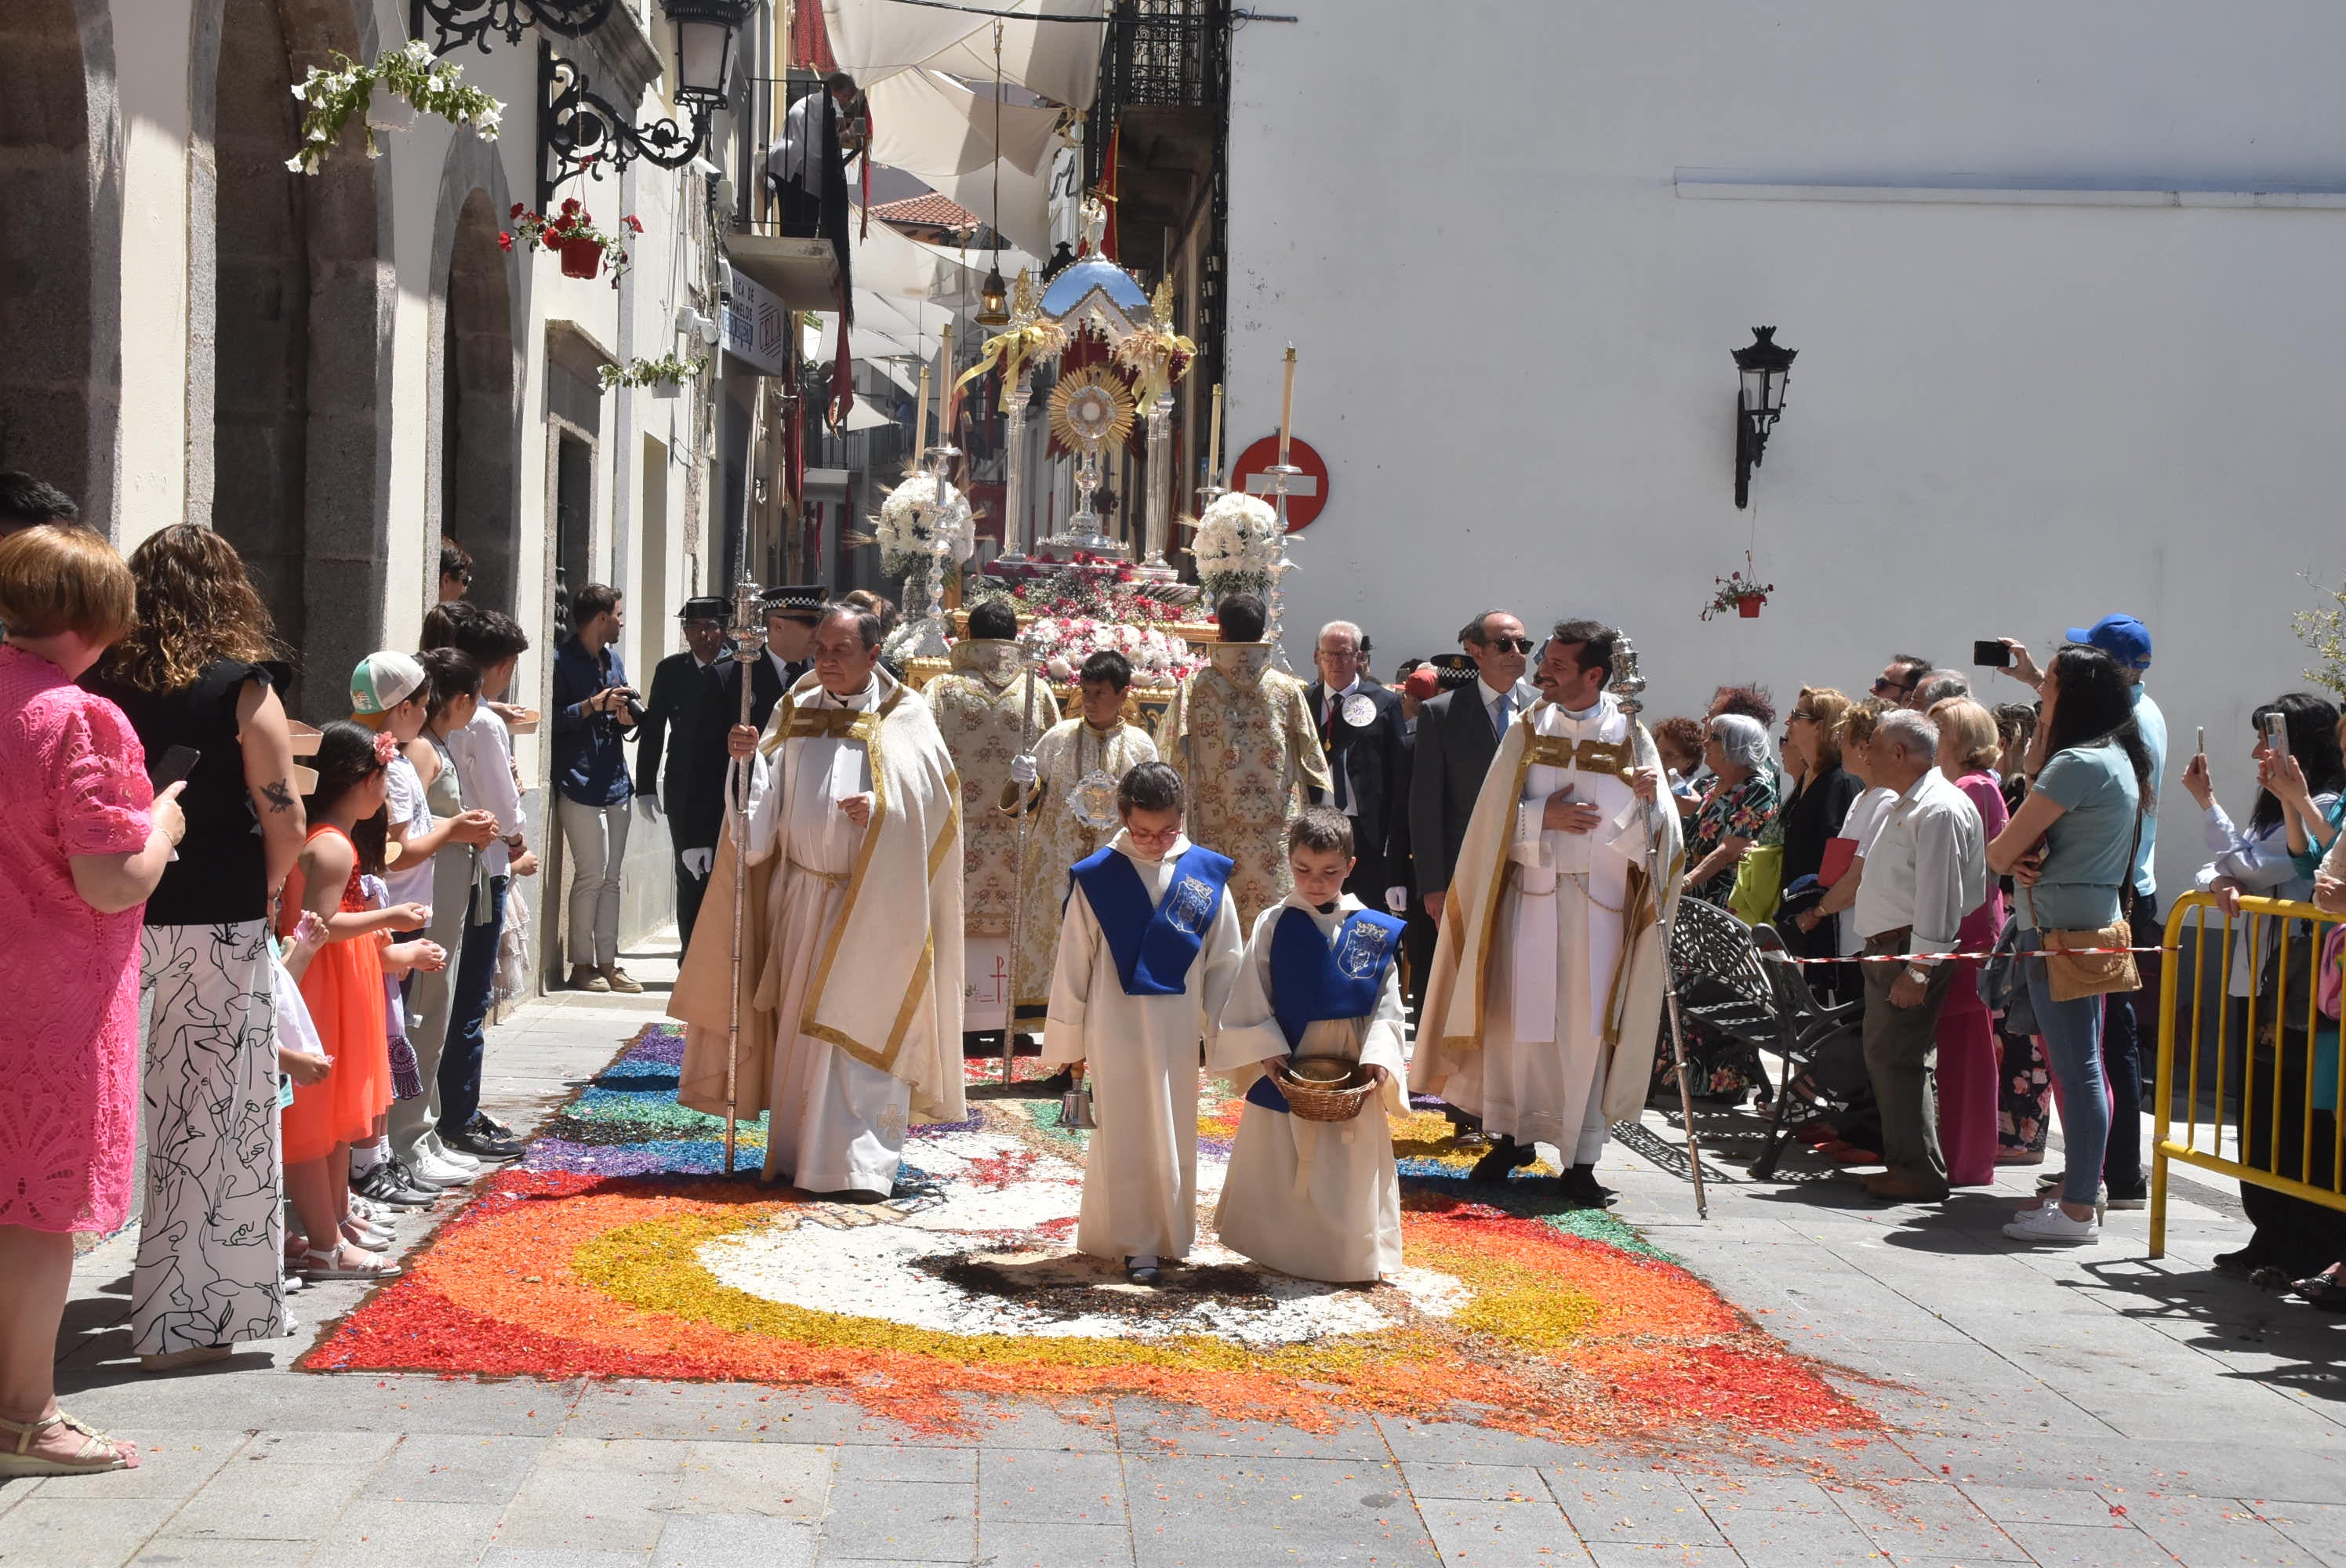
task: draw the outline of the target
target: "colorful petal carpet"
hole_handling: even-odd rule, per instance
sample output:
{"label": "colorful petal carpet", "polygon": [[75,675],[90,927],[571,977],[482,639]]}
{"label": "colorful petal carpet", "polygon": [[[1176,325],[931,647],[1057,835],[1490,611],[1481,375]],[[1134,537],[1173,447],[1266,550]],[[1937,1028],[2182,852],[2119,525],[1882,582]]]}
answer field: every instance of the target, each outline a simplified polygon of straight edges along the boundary
{"label": "colorful petal carpet", "polygon": [[[1212,1243],[1210,1217],[1241,1107],[1209,1079],[1200,1098],[1200,1247],[1155,1290],[1128,1284],[1114,1266],[1072,1253],[1086,1134],[1060,1127],[1056,1097],[995,1087],[999,1064],[972,1062],[969,1119],[911,1129],[897,1191],[886,1204],[852,1206],[721,1176],[722,1122],[676,1105],[680,1035],[652,1025],[531,1140],[525,1160],[482,1184],[471,1204],[302,1361],[307,1369],[740,1380],[819,1387],[915,1427],[944,1429],[964,1419],[959,1396],[1142,1394],[1219,1416],[1325,1429],[1348,1411],[1471,1420],[1512,1430],[1634,1440],[1752,1439],[1872,1426],[1872,1418],[1705,1285],[1607,1213],[1563,1208],[1534,1166],[1501,1188],[1468,1186],[1472,1161],[1440,1114],[1420,1109],[1392,1124],[1403,1179],[1404,1270],[1373,1288],[1323,1286],[1264,1270]],[[740,1125],[738,1165],[754,1174],[763,1160],[764,1125]]]}

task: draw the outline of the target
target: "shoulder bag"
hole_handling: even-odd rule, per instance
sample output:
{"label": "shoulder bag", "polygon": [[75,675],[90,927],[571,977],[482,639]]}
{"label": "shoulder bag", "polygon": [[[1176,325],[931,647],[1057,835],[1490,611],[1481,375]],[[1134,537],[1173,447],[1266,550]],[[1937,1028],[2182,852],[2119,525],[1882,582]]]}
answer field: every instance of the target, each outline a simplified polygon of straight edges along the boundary
{"label": "shoulder bag", "polygon": [[[2094,995],[2137,991],[2142,983],[2133,952],[2131,913],[2135,899],[2133,871],[2140,843],[2142,813],[2139,808],[2120,886],[2121,906],[2119,920],[2106,928],[2039,932],[2049,989],[2055,1002],[2066,1002]],[[2074,949],[2117,951],[2066,952]]]}

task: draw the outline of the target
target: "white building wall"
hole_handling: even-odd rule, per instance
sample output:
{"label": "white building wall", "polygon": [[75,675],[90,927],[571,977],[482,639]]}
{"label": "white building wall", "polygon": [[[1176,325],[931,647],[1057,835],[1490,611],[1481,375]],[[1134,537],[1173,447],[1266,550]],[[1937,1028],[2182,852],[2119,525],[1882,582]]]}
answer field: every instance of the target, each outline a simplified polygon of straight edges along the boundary
{"label": "white building wall", "polygon": [[[1803,682],[1862,693],[1894,648],[1965,667],[1971,639],[2009,633],[2042,644],[2114,608],[2143,616],[2159,643],[2152,685],[2174,730],[2168,820],[2189,819],[2173,774],[2205,723],[2221,789],[2246,809],[2248,707],[2305,682],[2287,613],[2342,572],[2334,516],[2346,477],[2338,365],[2346,360],[2346,210],[2122,204],[2108,190],[2346,190],[2346,112],[2329,67],[2346,42],[2346,11],[2300,0],[2209,7],[2141,0],[1933,6],[1862,0],[1428,5],[1349,0],[1237,35],[1230,147],[1230,451],[1276,426],[1281,345],[1299,346],[1296,428],[1331,463],[1334,503],[1297,548],[1287,643],[1300,666],[1319,622],[1341,615],[1371,628],[1381,665],[1453,648],[1455,628],[1481,607],[1508,606],[1534,624],[1590,613],[1628,628],[1644,652],[1656,714],[1698,710],[1716,683],[1760,678],[1789,702]],[[1765,322],[1801,355],[1748,514],[1732,506],[1733,350]],[[1715,578],[1743,565],[1747,545],[1779,592],[1760,620],[1698,621]],[[1824,199],[1719,199],[1715,181],[1868,187]],[[1916,187],[2090,188],[2077,197],[1923,200]],[[2196,832],[2175,827],[2162,839],[2162,885],[2176,888],[2199,859]],[[2025,695],[2000,677],[1978,683],[1991,701]]]}

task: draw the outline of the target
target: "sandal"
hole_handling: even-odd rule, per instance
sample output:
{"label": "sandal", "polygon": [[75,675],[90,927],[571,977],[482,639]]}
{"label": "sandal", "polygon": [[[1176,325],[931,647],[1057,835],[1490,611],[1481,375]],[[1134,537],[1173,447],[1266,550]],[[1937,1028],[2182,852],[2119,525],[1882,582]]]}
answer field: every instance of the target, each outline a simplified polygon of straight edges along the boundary
{"label": "sandal", "polygon": [[[305,1250],[300,1272],[310,1282],[346,1280],[378,1281],[394,1278],[403,1272],[398,1265],[351,1247],[339,1245],[329,1251]],[[353,1263],[345,1261],[345,1252],[358,1252],[363,1262]]]}
{"label": "sandal", "polygon": [[2290,1288],[2311,1306],[2323,1310],[2346,1313],[2346,1279],[2325,1271],[2293,1282]]}
{"label": "sandal", "polygon": [[348,1243],[363,1250],[379,1254],[387,1252],[393,1244],[393,1237],[388,1234],[352,1217],[344,1221],[341,1228],[342,1237]]}
{"label": "sandal", "polygon": [[[42,1420],[27,1423],[0,1418],[0,1439],[14,1434],[14,1448],[0,1448],[0,1478],[87,1474],[137,1468],[138,1461],[136,1446],[127,1442],[118,1443],[59,1410]],[[44,1432],[60,1427],[85,1439],[74,1459],[56,1459],[32,1453],[31,1446]]]}

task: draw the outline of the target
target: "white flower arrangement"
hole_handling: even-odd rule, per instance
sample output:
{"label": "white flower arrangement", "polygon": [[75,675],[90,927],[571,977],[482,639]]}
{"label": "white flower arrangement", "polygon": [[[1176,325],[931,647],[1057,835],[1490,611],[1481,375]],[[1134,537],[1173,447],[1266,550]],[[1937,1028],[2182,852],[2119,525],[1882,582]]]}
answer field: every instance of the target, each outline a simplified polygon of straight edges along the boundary
{"label": "white flower arrangement", "polygon": [[1277,572],[1284,549],[1277,511],[1258,497],[1234,491],[1219,497],[1197,521],[1190,552],[1197,563],[1199,579],[1209,600],[1233,592],[1267,590]]}
{"label": "white flower arrangement", "polygon": [[907,477],[885,496],[874,530],[886,574],[892,578],[924,564],[938,546],[941,537],[954,561],[966,561],[974,550],[974,516],[965,492],[948,484],[942,516],[936,507],[937,480],[924,473]]}
{"label": "white flower arrangement", "polygon": [[1029,622],[1022,630],[1022,641],[1055,683],[1068,684],[1077,680],[1085,660],[1095,652],[1114,651],[1125,657],[1131,665],[1135,687],[1159,690],[1176,686],[1198,668],[1198,661],[1185,638],[1158,629],[1083,617],[1041,617]]}
{"label": "white flower arrangement", "polygon": [[504,105],[485,91],[462,83],[463,66],[436,57],[419,38],[382,55],[371,65],[362,65],[336,50],[333,69],[311,66],[304,80],[291,87],[291,95],[305,106],[300,149],[284,165],[290,171],[314,175],[354,113],[365,127],[368,158],[380,158],[375,130],[403,128],[402,114],[373,105],[379,88],[416,110],[434,114],[459,127],[469,127],[484,140],[497,139]]}

